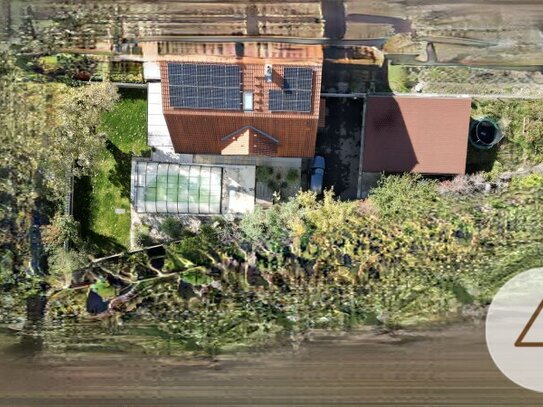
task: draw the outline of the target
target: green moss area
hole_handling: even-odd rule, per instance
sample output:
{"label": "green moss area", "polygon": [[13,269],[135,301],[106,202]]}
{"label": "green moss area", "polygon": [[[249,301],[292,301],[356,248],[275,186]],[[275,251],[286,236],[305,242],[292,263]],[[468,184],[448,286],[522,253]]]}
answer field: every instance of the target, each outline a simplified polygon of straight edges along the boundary
{"label": "green moss area", "polygon": [[404,66],[400,65],[389,65],[387,69],[388,69],[388,81],[390,89],[394,92],[405,93],[410,92],[413,85],[409,77],[409,73]]}
{"label": "green moss area", "polygon": [[76,187],[74,211],[77,219],[81,222],[83,235],[89,242],[93,251],[99,253],[109,253],[127,248],[129,244],[130,222],[130,184],[131,160],[133,156],[145,155],[148,150],[146,139],[147,135],[146,123],[147,109],[146,92],[139,90],[123,90],[121,94],[122,98],[113,110],[104,114],[101,130],[106,134],[107,138],[98,165],[97,171],[93,176],[77,181]]}
{"label": "green moss area", "polygon": [[113,287],[105,280],[99,280],[91,286],[91,289],[96,293],[104,300],[108,300],[114,297],[117,293],[114,287]]}

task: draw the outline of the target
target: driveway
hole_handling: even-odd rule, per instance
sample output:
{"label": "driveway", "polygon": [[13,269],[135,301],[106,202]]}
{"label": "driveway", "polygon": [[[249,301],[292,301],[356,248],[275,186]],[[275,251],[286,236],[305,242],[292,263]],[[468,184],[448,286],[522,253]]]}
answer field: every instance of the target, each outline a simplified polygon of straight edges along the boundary
{"label": "driveway", "polygon": [[357,192],[361,131],[363,100],[359,99],[337,98],[326,98],[326,125],[324,129],[319,130],[317,137],[316,154],[324,156],[326,160],[326,168],[324,180],[325,188],[334,188],[336,195],[343,199],[355,199]]}

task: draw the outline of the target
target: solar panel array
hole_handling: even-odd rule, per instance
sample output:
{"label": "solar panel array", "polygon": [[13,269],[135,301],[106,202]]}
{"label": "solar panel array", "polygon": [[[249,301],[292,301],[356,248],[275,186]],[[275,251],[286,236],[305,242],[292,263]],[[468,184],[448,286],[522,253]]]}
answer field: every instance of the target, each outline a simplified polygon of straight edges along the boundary
{"label": "solar panel array", "polygon": [[284,111],[307,112],[311,112],[312,92],[312,86],[313,72],[311,68],[291,67],[284,67],[284,79],[283,90],[269,90],[269,111]]}
{"label": "solar panel array", "polygon": [[241,110],[241,71],[239,66],[235,65],[205,64],[177,63],[169,63],[168,68],[170,99],[170,106],[176,108],[235,110]]}

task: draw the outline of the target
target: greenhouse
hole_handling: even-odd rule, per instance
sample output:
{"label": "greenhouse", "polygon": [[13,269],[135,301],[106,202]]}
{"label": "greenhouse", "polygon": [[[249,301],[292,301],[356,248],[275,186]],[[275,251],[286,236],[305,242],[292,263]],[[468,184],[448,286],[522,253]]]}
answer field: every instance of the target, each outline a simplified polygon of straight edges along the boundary
{"label": "greenhouse", "polygon": [[221,214],[221,202],[223,169],[219,167],[192,165],[185,165],[170,163],[162,163],[142,160],[135,163],[134,174],[133,202],[137,213],[175,213],[198,214]]}

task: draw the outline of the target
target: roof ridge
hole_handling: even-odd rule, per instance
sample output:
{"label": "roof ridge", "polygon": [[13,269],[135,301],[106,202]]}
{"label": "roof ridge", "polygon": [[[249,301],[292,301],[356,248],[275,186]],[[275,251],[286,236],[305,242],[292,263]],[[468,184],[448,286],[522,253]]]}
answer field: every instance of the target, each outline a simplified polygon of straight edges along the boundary
{"label": "roof ridge", "polygon": [[251,129],[263,136],[269,139],[277,144],[279,144],[279,140],[265,132],[251,125],[246,125],[232,132],[221,138],[221,141],[225,141],[233,137],[240,132],[247,129]]}

